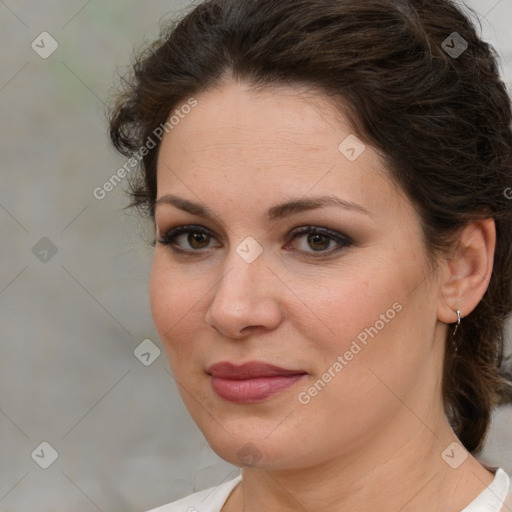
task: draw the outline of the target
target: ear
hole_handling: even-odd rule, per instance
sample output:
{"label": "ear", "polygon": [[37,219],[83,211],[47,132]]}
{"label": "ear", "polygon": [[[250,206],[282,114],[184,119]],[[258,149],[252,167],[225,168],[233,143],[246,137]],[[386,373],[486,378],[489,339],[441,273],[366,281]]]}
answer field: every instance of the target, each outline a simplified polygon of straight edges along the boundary
{"label": "ear", "polygon": [[442,262],[442,270],[440,286],[440,299],[438,304],[437,315],[439,320],[444,323],[453,323],[457,321],[456,309],[460,311],[462,317],[466,316],[474,310],[486,292],[492,275],[496,237],[495,221],[491,218],[479,221],[473,221],[467,224],[460,233],[450,257]]}

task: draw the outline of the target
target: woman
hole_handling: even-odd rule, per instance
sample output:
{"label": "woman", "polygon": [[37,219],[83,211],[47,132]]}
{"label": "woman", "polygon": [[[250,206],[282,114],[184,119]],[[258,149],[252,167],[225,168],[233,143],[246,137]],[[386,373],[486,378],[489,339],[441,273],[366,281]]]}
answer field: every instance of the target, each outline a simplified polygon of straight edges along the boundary
{"label": "woman", "polygon": [[483,466],[474,456],[482,448],[493,407],[510,397],[510,385],[501,369],[504,321],[512,308],[512,204],[506,191],[512,182],[511,106],[492,49],[478,37],[469,19],[447,0],[210,0],[199,5],[137,61],[132,79],[111,113],[111,141],[123,154],[141,160],[141,175],[131,178],[133,202],[154,221],[156,238],[150,288],[153,318],[187,409],[217,455],[242,469],[241,476],[216,488],[162,507],[158,511],[430,511],[511,511],[510,480],[502,469]]}

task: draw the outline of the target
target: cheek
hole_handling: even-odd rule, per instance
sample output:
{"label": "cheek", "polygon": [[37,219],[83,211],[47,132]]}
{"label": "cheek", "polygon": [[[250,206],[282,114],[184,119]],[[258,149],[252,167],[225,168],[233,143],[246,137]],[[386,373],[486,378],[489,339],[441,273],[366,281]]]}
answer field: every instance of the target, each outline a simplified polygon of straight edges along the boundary
{"label": "cheek", "polygon": [[299,413],[308,417],[307,436],[324,447],[322,437],[327,425],[336,425],[331,429],[341,439],[353,444],[366,442],[379,424],[387,423],[401,405],[376,376],[383,378],[388,385],[401,394],[403,382],[411,379],[404,375],[404,368],[410,366],[407,361],[408,353],[403,346],[402,329],[407,309],[393,300],[397,294],[389,290],[376,293],[361,281],[329,295],[331,300],[322,300],[318,314],[335,334],[316,337],[311,325],[303,324],[309,344],[307,353],[311,354],[312,374],[305,385],[298,389],[295,398]]}
{"label": "cheek", "polygon": [[[434,318],[434,313],[429,310],[429,304],[435,304],[428,290],[419,283],[424,282],[427,267],[423,265],[420,252],[415,256],[412,252],[407,261],[390,251],[382,251],[378,258],[362,258],[350,265],[350,272],[325,277],[313,292],[304,285],[298,293],[316,315],[297,315],[295,319],[301,322],[301,330],[307,342],[307,352],[316,357],[311,357],[315,380],[322,377],[330,368],[337,378],[327,377],[332,392],[350,403],[350,396],[357,402],[357,396],[375,393],[376,376],[371,371],[401,386],[417,368],[429,347],[421,338],[429,335],[430,324],[418,325],[418,318]],[[401,263],[400,268],[395,263],[398,259]],[[340,387],[344,393],[338,394]]]}
{"label": "cheek", "polygon": [[204,293],[204,289],[199,289],[201,283],[196,280],[189,280],[181,273],[166,261],[165,255],[155,252],[151,271],[149,293],[151,311],[154,324],[170,360],[189,345],[179,341],[187,339],[186,332],[194,323],[189,320],[197,314],[197,309],[201,307],[200,298]]}
{"label": "cheek", "polygon": [[361,260],[357,265],[351,266],[350,273],[340,272],[339,276],[332,275],[326,278],[323,287],[319,287],[314,293],[304,287],[300,295],[306,297],[305,301],[316,314],[316,318],[313,323],[304,321],[302,328],[311,330],[312,326],[320,327],[329,334],[324,338],[333,340],[328,344],[337,353],[344,350],[348,350],[351,341],[358,338],[364,343],[365,338],[369,336],[368,331],[374,332],[375,326],[380,333],[386,330],[390,324],[396,321],[397,309],[401,309],[410,287],[409,280],[392,269],[389,264],[376,265],[375,262]]}

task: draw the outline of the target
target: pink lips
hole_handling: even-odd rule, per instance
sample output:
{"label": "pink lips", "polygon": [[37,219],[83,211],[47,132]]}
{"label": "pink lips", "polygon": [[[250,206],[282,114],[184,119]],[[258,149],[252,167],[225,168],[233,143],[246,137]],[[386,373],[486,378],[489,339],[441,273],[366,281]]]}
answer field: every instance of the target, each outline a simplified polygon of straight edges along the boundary
{"label": "pink lips", "polygon": [[262,401],[286,389],[308,374],[302,370],[294,370],[286,369],[265,363],[256,361],[238,365],[227,362],[223,362],[212,365],[206,372],[212,377],[212,386],[215,392],[223,399],[236,403],[253,403]]}

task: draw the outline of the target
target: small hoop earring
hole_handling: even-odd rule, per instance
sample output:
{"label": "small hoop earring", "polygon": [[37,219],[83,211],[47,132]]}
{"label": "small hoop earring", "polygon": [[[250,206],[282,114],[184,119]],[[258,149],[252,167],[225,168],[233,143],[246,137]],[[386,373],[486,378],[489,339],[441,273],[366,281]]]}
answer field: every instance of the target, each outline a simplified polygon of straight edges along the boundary
{"label": "small hoop earring", "polygon": [[[457,321],[452,334],[454,338],[456,334],[461,323],[461,315],[459,310],[456,310],[457,317]],[[455,340],[455,338],[453,341],[455,349],[455,352],[459,351],[458,350],[457,344]]]}

